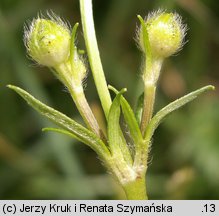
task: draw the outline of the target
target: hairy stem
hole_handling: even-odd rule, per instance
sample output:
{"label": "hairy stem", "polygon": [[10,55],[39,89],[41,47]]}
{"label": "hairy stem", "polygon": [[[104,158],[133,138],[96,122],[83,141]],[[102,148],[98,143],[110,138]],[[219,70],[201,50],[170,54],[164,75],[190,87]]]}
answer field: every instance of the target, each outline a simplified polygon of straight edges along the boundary
{"label": "hairy stem", "polygon": [[106,141],[106,139],[102,131],[99,126],[95,117],[90,107],[84,94],[83,88],[82,86],[76,87],[73,86],[72,88],[69,88],[69,90],[74,101],[76,105],[76,106],[80,113],[87,126],[96,134],[103,140]]}
{"label": "hairy stem", "polygon": [[[106,141],[106,138],[105,138],[103,133],[99,126],[97,121],[89,105],[85,96],[82,84],[80,79],[72,79],[71,76],[74,71],[70,71],[70,69],[67,64],[61,64],[54,69],[57,71],[53,71],[58,78],[65,84],[68,89],[73,100],[79,112],[88,128],[90,129],[96,134],[104,141]],[[55,72],[58,71],[58,73]]]}
{"label": "hairy stem", "polygon": [[150,121],[152,117],[154,105],[156,90],[156,86],[152,84],[147,84],[145,85],[144,94],[144,100],[142,116],[141,121],[141,127],[142,135],[144,135],[146,128]]}
{"label": "hairy stem", "polygon": [[94,26],[93,15],[92,4],[92,0],[80,0],[80,7],[82,22],[83,29],[86,47],[87,47],[88,56],[94,79],[96,86],[100,99],[106,118],[108,117],[109,110],[111,105],[111,99],[104,74],[101,61],[98,47],[97,43],[95,30]]}

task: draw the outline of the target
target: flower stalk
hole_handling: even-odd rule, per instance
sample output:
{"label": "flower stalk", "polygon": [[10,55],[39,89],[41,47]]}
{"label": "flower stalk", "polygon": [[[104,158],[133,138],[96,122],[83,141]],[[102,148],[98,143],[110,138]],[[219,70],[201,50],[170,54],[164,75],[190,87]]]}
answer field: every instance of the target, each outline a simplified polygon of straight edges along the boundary
{"label": "flower stalk", "polygon": [[86,75],[86,68],[81,57],[79,56],[75,42],[76,34],[78,26],[78,23],[76,23],[72,31],[72,36],[68,27],[60,18],[59,18],[53,14],[53,16],[50,15],[51,20],[38,17],[38,18],[33,21],[29,29],[26,29],[25,39],[28,52],[31,57],[37,62],[42,65],[48,66],[53,72],[56,77],[67,87],[74,102],[85,123],[88,127],[90,129],[101,138],[105,140],[103,133],[98,124],[86,99],[84,92],[82,83]]}
{"label": "flower stalk", "polygon": [[147,127],[152,117],[153,113],[154,105],[155,101],[156,89],[156,85],[152,84],[146,83],[144,87],[144,97],[143,110],[142,115],[141,128],[142,134],[144,134]]}
{"label": "flower stalk", "polygon": [[[70,83],[69,80],[65,80],[64,78],[59,78],[62,79],[68,89],[69,92],[79,112],[85,123],[88,127],[90,129],[102,139],[105,141],[106,140],[104,135],[103,132],[99,126],[95,117],[87,101],[81,81],[80,82],[77,80],[72,80],[72,78]],[[58,74],[66,74],[66,73],[69,69],[68,65],[58,65],[60,66],[56,67],[56,72],[57,70]]]}
{"label": "flower stalk", "polygon": [[141,26],[138,34],[139,46],[145,56],[145,63],[143,72],[144,94],[144,99],[142,116],[141,121],[141,131],[144,136],[147,127],[152,117],[155,100],[156,89],[157,81],[158,81],[161,69],[164,59],[175,53],[182,47],[184,39],[186,27],[181,23],[181,18],[176,14],[159,11],[149,14],[146,20],[145,20],[140,16],[138,14],[138,18],[141,24]]}

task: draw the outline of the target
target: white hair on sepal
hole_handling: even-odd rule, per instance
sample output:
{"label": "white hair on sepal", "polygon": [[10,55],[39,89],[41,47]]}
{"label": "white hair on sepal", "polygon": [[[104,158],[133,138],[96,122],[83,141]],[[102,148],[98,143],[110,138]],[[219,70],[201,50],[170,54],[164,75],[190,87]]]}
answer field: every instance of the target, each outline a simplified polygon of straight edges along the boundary
{"label": "white hair on sepal", "polygon": [[172,13],[174,14],[174,17],[177,23],[179,24],[182,36],[181,45],[178,49],[175,54],[172,55],[174,55],[178,54],[178,52],[182,50],[183,46],[189,41],[185,39],[187,38],[185,38],[189,29],[187,25],[187,24],[184,23],[182,17],[183,16],[181,16],[176,12]]}
{"label": "white hair on sepal", "polygon": [[139,43],[139,39],[140,35],[139,37],[141,26],[141,24],[140,26],[137,22],[136,24],[136,28],[135,33],[134,40],[138,49],[142,51],[142,49]]}
{"label": "white hair on sepal", "polygon": [[[150,42],[152,55],[159,58],[166,58],[179,52],[186,43],[185,38],[186,33],[188,28],[183,22],[181,17],[178,13],[174,12],[167,13],[165,9],[160,9],[157,10],[152,12],[147,15],[144,19],[145,24],[147,28],[149,40]],[[136,35],[137,47],[145,54],[144,40],[141,25],[136,28]]]}
{"label": "white hair on sepal", "polygon": [[164,13],[166,13],[166,9],[160,8],[157,9],[157,10],[150,12],[146,17],[145,15],[144,21],[147,22],[147,21],[155,18],[159,16]]}
{"label": "white hair on sepal", "polygon": [[[144,50],[141,44],[140,40],[141,40],[140,36],[141,32],[141,24],[138,24],[137,22],[136,27],[136,28],[134,40],[136,43],[138,49],[144,53]],[[165,12],[165,10],[163,9],[158,9],[158,10],[150,12],[147,16],[144,17],[145,24],[149,19],[152,19],[157,16]]]}
{"label": "white hair on sepal", "polygon": [[33,30],[35,21],[36,21],[35,17],[33,20],[27,20],[24,24],[24,28],[23,32],[24,30],[23,34],[24,32],[23,37],[23,41],[26,48],[29,49],[28,42],[30,35]]}
{"label": "white hair on sepal", "polygon": [[70,28],[61,18],[51,11],[45,15],[41,12],[37,13],[37,18],[33,18],[32,22],[25,23],[24,28],[24,43],[26,47],[28,53],[31,58],[39,64],[50,67],[53,66],[58,65],[63,62],[67,60],[69,53],[70,40],[71,36]]}
{"label": "white hair on sepal", "polygon": [[46,13],[48,18],[53,21],[62,26],[65,28],[67,28],[71,33],[71,25],[69,21],[67,21],[63,18],[62,18],[56,14],[53,10],[47,10]]}
{"label": "white hair on sepal", "polygon": [[34,27],[34,25],[37,19],[34,18],[33,20],[28,20],[24,23],[23,42],[27,52],[26,55],[27,59],[31,60],[33,62],[30,66],[36,67],[37,66],[43,66],[37,62],[30,54],[30,48],[28,44],[29,39]]}
{"label": "white hair on sepal", "polygon": [[69,22],[64,20],[64,19],[57,15],[54,11],[50,10],[47,10],[46,12],[46,16],[42,11],[40,11],[37,13],[37,17],[32,19],[33,20],[27,20],[24,24],[24,39],[25,45],[27,44],[27,40],[29,36],[33,30],[35,24],[37,20],[43,19],[48,20],[50,20],[62,26],[66,29],[68,29],[71,34],[71,26]]}

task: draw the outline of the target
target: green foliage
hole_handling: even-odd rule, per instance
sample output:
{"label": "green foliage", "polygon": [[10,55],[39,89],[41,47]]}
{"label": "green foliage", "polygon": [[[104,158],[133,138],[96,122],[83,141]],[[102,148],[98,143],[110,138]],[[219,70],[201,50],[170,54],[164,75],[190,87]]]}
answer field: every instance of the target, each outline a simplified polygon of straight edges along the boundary
{"label": "green foliage", "polygon": [[23,99],[27,101],[28,104],[41,114],[43,115],[60,126],[64,129],[68,131],[68,133],[72,133],[72,136],[86,144],[94,150],[101,158],[105,158],[109,156],[109,152],[104,143],[93,133],[76,122],[65,115],[50,107],[49,107],[36,99],[28,93],[18,87],[10,85],[8,85],[8,87],[18,93]]}
{"label": "green foliage", "polygon": [[138,125],[140,125],[142,114],[143,107],[144,97],[144,93],[142,93],[139,97],[137,101],[136,110],[135,111],[135,115]]}
{"label": "green foliage", "polygon": [[150,139],[152,136],[154,132],[164,118],[171,113],[176,110],[193,100],[202,93],[209,90],[213,90],[215,89],[214,86],[209,85],[201,88],[186,95],[169,104],[162,109],[154,116],[149,124],[145,134],[144,137],[146,139]]}
{"label": "green foliage", "polygon": [[[115,194],[120,194],[110,179],[96,162],[96,156],[93,152],[67,137],[53,133],[46,133],[42,135],[39,131],[52,123],[40,117],[23,104],[17,97],[5,88],[6,84],[11,83],[19,84],[41,100],[80,121],[80,119],[67,94],[60,91],[60,84],[41,67],[27,67],[31,63],[26,61],[25,52],[20,39],[22,26],[25,20],[34,16],[41,9],[50,7],[57,13],[70,20],[75,16],[75,21],[79,20],[77,1],[68,2],[68,5],[55,1],[53,6],[47,1],[30,2],[23,0],[16,4],[6,1],[1,1],[0,42],[0,63],[1,69],[0,78],[1,82],[0,89],[0,165],[1,185],[0,198],[18,199],[31,198],[74,199],[115,198]],[[146,14],[145,8],[152,9],[163,5],[172,9],[181,10],[189,24],[189,43],[179,57],[174,57],[165,65],[163,77],[159,80],[161,87],[158,91],[158,99],[156,105],[156,110],[182,95],[186,92],[210,81],[214,83],[218,83],[218,65],[217,61],[218,33],[215,29],[219,8],[213,1],[204,2],[198,1],[198,6],[184,5],[179,1],[168,2],[164,1],[151,2],[139,1],[139,4],[132,0],[122,1],[103,2],[95,6],[98,39],[107,77],[109,81],[119,88],[128,86],[127,98],[134,104],[136,96],[142,92],[142,88],[136,68],[139,63],[139,54],[132,41],[136,21],[134,15],[137,13]],[[212,95],[207,94],[192,104],[169,117],[159,128],[154,137],[151,154],[154,158],[148,176],[148,186],[150,198],[155,199],[167,198],[180,199],[215,199],[219,198],[217,170],[218,138],[217,133],[219,103],[217,103],[217,92]],[[87,80],[87,94],[95,108],[98,107],[91,75]],[[177,88],[174,84],[180,80],[181,84]],[[168,79],[172,86],[167,87],[166,83]],[[205,4],[201,11],[199,6]],[[80,43],[81,35],[77,34]],[[120,11],[121,5],[125,9]],[[72,16],[72,7],[75,12]],[[29,10],[23,10],[28,6]]]}
{"label": "green foliage", "polygon": [[120,119],[120,98],[122,94],[123,93],[127,90],[125,89],[124,89],[118,93],[113,101],[113,102],[110,109],[108,119],[108,132],[109,146],[113,157],[116,157],[124,159],[123,157],[126,157],[126,155],[123,155],[122,152],[122,146],[121,142],[124,140],[120,139],[120,123],[119,125]]}
{"label": "green foliage", "polygon": [[[143,143],[144,143],[142,135],[138,124],[133,111],[126,99],[121,95],[119,98],[120,98],[119,106],[121,102],[121,105],[124,117],[129,129],[132,140],[133,138],[134,144],[135,153],[140,153],[142,148],[143,148]],[[111,86],[108,87],[116,93],[118,98],[119,94],[117,90]]]}

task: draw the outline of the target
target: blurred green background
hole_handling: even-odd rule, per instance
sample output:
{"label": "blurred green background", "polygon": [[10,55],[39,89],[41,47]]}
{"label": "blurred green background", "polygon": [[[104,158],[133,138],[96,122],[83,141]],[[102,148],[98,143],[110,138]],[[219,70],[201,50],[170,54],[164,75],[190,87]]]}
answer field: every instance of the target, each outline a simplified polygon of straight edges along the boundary
{"label": "blurred green background", "polygon": [[[219,103],[218,99],[219,75],[219,3],[214,0],[113,0],[108,1],[94,0],[94,9],[97,34],[102,60],[108,82],[117,88],[128,87],[126,97],[134,107],[138,95],[142,92],[142,87],[140,70],[141,66],[141,54],[136,47],[134,40],[137,22],[136,13],[145,16],[149,11],[162,8],[179,12],[188,25],[189,29],[186,39],[188,41],[181,52],[166,61],[163,68],[157,93],[156,110],[177,98],[204,85],[211,84],[216,85],[216,91],[207,93],[166,119],[158,129],[155,134],[151,151],[147,177],[149,198],[154,199],[219,199]],[[80,21],[79,4],[78,0],[0,0],[0,199],[124,199],[124,195],[122,190],[101,165],[95,153],[84,145],[62,135],[41,132],[42,127],[52,126],[52,124],[42,117],[26,104],[18,95],[6,88],[6,84],[15,84],[25,89],[41,100],[81,122],[73,102],[63,86],[52,74],[47,68],[38,66],[28,59],[23,42],[23,26],[26,21],[35,17],[39,11],[43,13],[51,9],[73,25],[76,22]],[[90,72],[86,84],[86,95],[94,111],[101,121],[102,115],[92,77]],[[83,37],[81,27],[78,36],[79,47],[84,48]]]}

